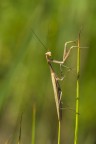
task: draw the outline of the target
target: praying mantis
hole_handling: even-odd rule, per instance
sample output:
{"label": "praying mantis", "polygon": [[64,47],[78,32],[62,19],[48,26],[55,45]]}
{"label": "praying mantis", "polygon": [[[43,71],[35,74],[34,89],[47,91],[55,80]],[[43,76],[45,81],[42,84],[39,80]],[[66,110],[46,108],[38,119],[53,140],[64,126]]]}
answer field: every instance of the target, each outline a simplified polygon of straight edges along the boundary
{"label": "praying mantis", "polygon": [[[62,99],[61,101],[62,97],[62,91],[60,87],[59,81],[63,81],[64,77],[59,78],[56,74],[52,66],[52,63],[55,63],[60,65],[60,69],[63,65],[64,66],[65,61],[66,61],[69,56],[71,51],[73,48],[77,48],[79,46],[75,45],[71,46],[68,50],[67,47],[67,45],[71,43],[77,44],[75,43],[79,40],[75,40],[73,41],[69,41],[65,43],[64,48],[63,57],[62,61],[54,60],[51,58],[52,54],[51,55],[51,51],[48,51],[45,53],[46,59],[50,69],[51,77],[53,88],[55,100],[57,112],[58,120],[61,121],[62,119],[62,108],[63,110],[62,105]],[[32,31],[35,36],[44,47],[45,47],[45,46],[39,38],[34,31]],[[81,46],[80,48],[82,48]]]}
{"label": "praying mantis", "polygon": [[75,46],[70,47],[68,51],[67,50],[67,44],[71,43],[75,43],[77,41],[68,41],[70,42],[66,42],[64,47],[63,60],[62,61],[52,60],[51,57],[51,52],[49,51],[45,53],[47,62],[49,66],[51,75],[51,77],[53,88],[55,99],[56,106],[58,118],[59,121],[63,120],[62,119],[62,103],[61,99],[62,97],[62,91],[60,87],[59,81],[61,81],[65,78],[63,77],[59,78],[59,76],[58,78],[51,64],[52,62],[58,64],[60,64],[60,67],[64,64],[68,57],[70,53],[72,48],[77,47]]}

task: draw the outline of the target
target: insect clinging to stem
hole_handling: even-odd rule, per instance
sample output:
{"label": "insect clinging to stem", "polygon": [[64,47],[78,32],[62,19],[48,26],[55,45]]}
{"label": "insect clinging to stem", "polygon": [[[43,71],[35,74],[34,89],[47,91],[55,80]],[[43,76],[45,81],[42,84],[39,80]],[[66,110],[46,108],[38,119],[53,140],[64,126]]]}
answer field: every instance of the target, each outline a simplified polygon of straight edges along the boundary
{"label": "insect clinging to stem", "polygon": [[[64,46],[63,59],[62,61],[54,60],[51,58],[51,51],[48,51],[44,54],[46,55],[46,59],[50,69],[51,77],[53,88],[55,100],[57,112],[58,120],[61,121],[62,117],[62,100],[61,102],[62,96],[62,91],[60,87],[59,81],[61,81],[65,78],[63,77],[59,78],[56,74],[53,68],[51,63],[55,63],[60,65],[60,69],[62,65],[63,67],[65,62],[66,61],[70,54],[71,50],[75,47],[78,47],[74,45],[75,46],[71,46],[67,51],[67,45],[71,43],[72,43],[76,44],[77,40],[74,41],[70,41],[66,42]],[[35,36],[43,46],[43,47],[47,48],[46,47],[39,38],[33,30],[32,31]]]}
{"label": "insect clinging to stem", "polygon": [[59,76],[58,78],[51,64],[51,62],[55,63],[60,64],[60,68],[62,66],[68,57],[70,53],[72,47],[67,51],[66,52],[66,47],[68,43],[73,43],[76,41],[71,41],[66,43],[65,42],[65,47],[63,57],[63,61],[52,60],[51,57],[51,52],[47,52],[45,53],[47,62],[49,66],[51,75],[51,77],[53,88],[55,99],[56,107],[57,111],[58,119],[60,122],[62,118],[62,100],[61,102],[62,95],[62,91],[60,87],[59,81],[61,81],[65,78],[63,77],[59,78]]}

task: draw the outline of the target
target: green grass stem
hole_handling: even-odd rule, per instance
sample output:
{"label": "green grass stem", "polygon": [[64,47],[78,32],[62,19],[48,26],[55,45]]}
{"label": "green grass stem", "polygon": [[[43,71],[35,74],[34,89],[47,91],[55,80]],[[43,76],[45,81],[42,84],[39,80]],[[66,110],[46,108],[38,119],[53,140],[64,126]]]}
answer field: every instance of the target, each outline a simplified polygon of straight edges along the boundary
{"label": "green grass stem", "polygon": [[60,144],[60,133],[61,129],[60,131],[61,127],[61,123],[59,119],[58,123],[59,121],[58,130],[58,144]]}
{"label": "green grass stem", "polygon": [[76,84],[77,82],[76,87],[76,113],[75,126],[75,131],[74,144],[77,144],[78,136],[78,126],[79,112],[79,80],[80,66],[80,35],[79,33],[78,43],[77,56],[77,80]]}
{"label": "green grass stem", "polygon": [[35,127],[36,115],[36,108],[34,104],[33,109],[32,122],[32,144],[35,144]]}
{"label": "green grass stem", "polygon": [[21,142],[21,129],[22,121],[22,117],[23,113],[21,114],[20,125],[19,133],[18,144],[22,143]]}

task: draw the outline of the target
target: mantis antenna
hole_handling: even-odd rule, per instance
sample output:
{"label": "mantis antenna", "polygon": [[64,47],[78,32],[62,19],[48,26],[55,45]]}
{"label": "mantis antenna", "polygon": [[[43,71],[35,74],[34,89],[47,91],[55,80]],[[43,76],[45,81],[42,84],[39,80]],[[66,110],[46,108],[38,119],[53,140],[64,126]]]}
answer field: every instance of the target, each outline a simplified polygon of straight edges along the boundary
{"label": "mantis antenna", "polygon": [[45,45],[37,35],[32,29],[32,32],[41,44],[46,50],[47,48]]}

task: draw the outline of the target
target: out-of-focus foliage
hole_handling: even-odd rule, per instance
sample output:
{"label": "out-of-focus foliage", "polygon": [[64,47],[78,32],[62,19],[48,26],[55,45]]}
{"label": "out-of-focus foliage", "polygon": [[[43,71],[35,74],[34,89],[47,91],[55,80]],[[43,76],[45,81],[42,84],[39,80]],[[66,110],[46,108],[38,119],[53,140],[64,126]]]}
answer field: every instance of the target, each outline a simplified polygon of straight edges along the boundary
{"label": "out-of-focus foliage", "polygon": [[[53,58],[62,60],[64,43],[67,41],[77,39],[80,28],[83,27],[81,37],[81,46],[87,46],[89,49],[81,49],[81,61],[80,84],[80,108],[79,131],[79,143],[88,144],[96,143],[96,106],[95,108],[96,100],[96,55],[96,1],[84,0],[41,0],[33,0],[1,0],[0,3],[0,143],[4,144],[6,140],[9,139],[9,143],[16,143],[18,139],[21,113],[23,112],[22,121],[22,133],[21,138],[22,144],[31,143],[32,119],[32,110],[34,103],[36,107],[36,135],[35,140],[36,144],[57,144],[57,135],[58,123],[53,93],[49,69],[45,57],[45,52],[51,49]],[[61,84],[63,95],[62,99],[64,107],[68,106],[75,108],[76,78],[76,49],[73,49],[71,54],[66,63],[69,66],[73,67],[73,71],[68,73],[63,69],[66,74],[65,80]],[[61,125],[61,143],[73,143],[74,135],[75,114],[73,111],[65,110],[63,112],[63,119]],[[33,31],[37,34],[46,47],[47,48],[43,47],[34,35]],[[56,71],[59,75],[59,67],[56,65],[54,65]]]}

